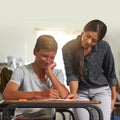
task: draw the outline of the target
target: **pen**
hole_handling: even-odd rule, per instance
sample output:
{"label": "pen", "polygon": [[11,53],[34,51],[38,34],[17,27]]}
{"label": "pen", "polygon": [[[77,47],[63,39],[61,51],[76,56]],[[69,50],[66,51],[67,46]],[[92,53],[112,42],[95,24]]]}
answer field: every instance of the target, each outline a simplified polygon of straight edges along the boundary
{"label": "pen", "polygon": [[45,89],[49,89],[45,84],[41,83],[41,84]]}
{"label": "pen", "polygon": [[[48,86],[47,86],[43,83],[40,84],[46,89],[49,89]],[[60,97],[57,98],[60,99]]]}

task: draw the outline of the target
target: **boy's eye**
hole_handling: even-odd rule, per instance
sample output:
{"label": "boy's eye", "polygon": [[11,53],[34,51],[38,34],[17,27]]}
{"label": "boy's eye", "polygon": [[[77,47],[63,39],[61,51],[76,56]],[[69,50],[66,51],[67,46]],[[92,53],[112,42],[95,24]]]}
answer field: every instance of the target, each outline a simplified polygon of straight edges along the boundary
{"label": "boy's eye", "polygon": [[54,58],[54,56],[51,57],[46,55],[43,55],[44,58],[50,58],[52,61]]}
{"label": "boy's eye", "polygon": [[49,57],[45,55],[41,55],[46,58]]}

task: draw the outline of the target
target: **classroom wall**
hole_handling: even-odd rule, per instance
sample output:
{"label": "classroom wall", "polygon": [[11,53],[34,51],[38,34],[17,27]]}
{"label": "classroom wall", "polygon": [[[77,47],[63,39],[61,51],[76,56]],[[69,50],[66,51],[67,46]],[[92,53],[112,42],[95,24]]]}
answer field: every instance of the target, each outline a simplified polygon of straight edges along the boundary
{"label": "classroom wall", "polygon": [[110,44],[115,58],[115,60],[117,75],[119,78],[120,68],[120,46],[119,48],[120,40],[119,42],[120,34],[120,18],[119,13],[120,9],[119,4],[120,4],[119,0],[0,0],[0,62],[4,62],[7,56],[13,56],[22,57],[23,60],[25,64],[31,62],[35,59],[34,58],[32,51],[35,43],[36,37],[37,32],[35,28],[56,28],[77,29],[81,29],[82,31],[83,26],[89,21],[93,19],[100,19],[104,21],[107,25],[108,26],[108,30],[107,34],[105,38]]}

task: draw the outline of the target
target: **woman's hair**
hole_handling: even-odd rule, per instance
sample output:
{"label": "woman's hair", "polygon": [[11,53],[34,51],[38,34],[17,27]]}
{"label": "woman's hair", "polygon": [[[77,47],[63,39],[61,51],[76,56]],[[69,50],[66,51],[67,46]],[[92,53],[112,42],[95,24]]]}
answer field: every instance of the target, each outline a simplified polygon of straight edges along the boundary
{"label": "woman's hair", "polygon": [[[86,24],[83,30],[83,32],[89,32],[90,31],[97,32],[99,36],[99,41],[102,40],[105,35],[107,30],[107,26],[102,21],[95,19],[96,20],[92,20]],[[84,48],[82,47],[81,38],[82,35],[80,35],[75,39],[79,41],[78,47],[77,45],[76,47],[76,55],[75,59],[76,63],[76,70],[78,73],[79,74],[82,76],[82,70],[84,63]]]}
{"label": "woman's hair", "polygon": [[76,69],[77,73],[81,75],[82,77],[82,70],[84,63],[84,48],[82,46],[81,35],[78,35],[76,39],[78,41],[78,45],[77,43],[75,54],[76,54],[75,57]]}
{"label": "woman's hair", "polygon": [[97,32],[99,35],[99,40],[102,40],[105,35],[107,31],[107,26],[105,25],[106,24],[101,21],[96,19],[94,20],[93,20],[87,23],[84,28],[84,30],[83,28],[84,32],[89,32],[90,31]]}
{"label": "woman's hair", "polygon": [[58,46],[56,41],[53,36],[49,35],[42,35],[38,37],[35,47],[35,49],[39,50],[44,49],[52,51],[57,51]]}

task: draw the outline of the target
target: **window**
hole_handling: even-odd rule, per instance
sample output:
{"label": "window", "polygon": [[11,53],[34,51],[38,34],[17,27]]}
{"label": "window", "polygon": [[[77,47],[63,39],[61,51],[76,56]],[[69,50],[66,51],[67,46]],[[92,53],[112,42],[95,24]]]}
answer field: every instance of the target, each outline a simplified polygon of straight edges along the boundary
{"label": "window", "polygon": [[62,70],[64,74],[65,77],[65,73],[64,66],[62,56],[62,48],[64,44],[73,39],[77,37],[78,34],[80,34],[80,30],[65,30],[51,29],[37,29],[37,37],[44,34],[52,35],[56,40],[58,44],[58,49],[57,54],[55,58],[55,61],[57,64],[56,68],[61,69],[62,69]]}

